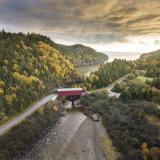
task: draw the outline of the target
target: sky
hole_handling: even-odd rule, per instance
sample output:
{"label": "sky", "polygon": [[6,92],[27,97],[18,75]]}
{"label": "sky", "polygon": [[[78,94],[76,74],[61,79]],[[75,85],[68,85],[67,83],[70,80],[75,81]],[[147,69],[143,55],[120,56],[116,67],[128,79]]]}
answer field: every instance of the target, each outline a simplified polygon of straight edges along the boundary
{"label": "sky", "polygon": [[23,33],[32,32],[39,33],[48,36],[56,42],[66,44],[72,44],[79,43],[90,46],[94,48],[99,51],[126,52],[136,52],[140,53],[149,52],[155,50],[160,49],[160,0],[0,0],[0,29],[4,29],[11,32],[25,32]]}

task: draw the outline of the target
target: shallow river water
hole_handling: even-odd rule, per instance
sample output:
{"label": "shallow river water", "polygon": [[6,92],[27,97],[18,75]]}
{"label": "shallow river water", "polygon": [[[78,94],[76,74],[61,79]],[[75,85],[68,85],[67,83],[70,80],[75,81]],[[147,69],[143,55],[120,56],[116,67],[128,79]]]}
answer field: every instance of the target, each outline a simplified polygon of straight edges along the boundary
{"label": "shallow river water", "polygon": [[35,145],[31,151],[27,154],[26,155],[22,160],[58,160],[60,159],[62,154],[67,147],[76,132],[82,123],[86,118],[86,116],[80,112],[70,112],[60,119],[56,126],[52,128],[49,132],[39,143]]}

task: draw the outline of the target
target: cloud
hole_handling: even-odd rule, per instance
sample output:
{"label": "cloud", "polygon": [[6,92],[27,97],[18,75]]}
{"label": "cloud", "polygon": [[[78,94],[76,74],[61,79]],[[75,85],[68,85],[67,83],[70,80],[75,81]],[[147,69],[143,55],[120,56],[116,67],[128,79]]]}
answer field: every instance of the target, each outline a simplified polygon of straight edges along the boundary
{"label": "cloud", "polygon": [[160,45],[160,41],[159,40],[155,40],[154,43],[156,45]]}
{"label": "cloud", "polygon": [[29,0],[25,1],[19,0],[0,0],[0,25],[4,25],[9,26],[11,25],[26,31],[33,31],[38,30],[39,32],[43,32],[47,34],[51,33],[57,37],[65,39],[69,39],[77,41],[92,43],[102,43],[122,42],[126,42],[128,36],[137,35],[160,34],[160,14],[159,10],[160,6],[159,0],[126,0],[128,1],[120,0],[78,0]]}

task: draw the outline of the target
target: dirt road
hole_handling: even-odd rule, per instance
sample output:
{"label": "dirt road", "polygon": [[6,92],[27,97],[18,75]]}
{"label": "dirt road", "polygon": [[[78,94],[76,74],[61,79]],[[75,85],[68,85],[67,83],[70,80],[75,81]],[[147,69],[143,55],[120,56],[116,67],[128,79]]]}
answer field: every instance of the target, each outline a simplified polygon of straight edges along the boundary
{"label": "dirt road", "polygon": [[[49,95],[45,97],[36,103],[32,105],[25,110],[20,114],[18,115],[14,118],[8,121],[2,125],[0,127],[0,136],[7,132],[7,131],[21,122],[27,117],[31,115],[33,113],[39,108],[45,104],[49,101],[51,100],[55,100],[57,97],[57,95],[55,94],[51,94],[53,95]],[[108,86],[104,88],[95,90],[94,91],[90,91],[89,93],[93,93],[94,92],[106,90],[110,91],[113,87],[115,83],[120,83],[130,75],[131,74],[126,74],[126,75],[122,77],[115,82]]]}
{"label": "dirt road", "polygon": [[91,93],[102,91],[109,91],[110,92],[112,88],[113,88],[116,83],[118,83],[118,84],[122,82],[130,75],[132,74],[130,73],[129,73],[125,75],[120,78],[106,87],[98,89],[96,89],[88,92]]}
{"label": "dirt road", "polygon": [[27,117],[34,113],[36,110],[45,104],[49,101],[54,100],[58,97],[57,96],[56,94],[51,94],[53,95],[49,95],[42,99],[36,103],[32,105],[25,110],[20,114],[14,118],[8,121],[2,125],[0,127],[0,135],[1,135],[7,132],[7,131],[21,122]]}

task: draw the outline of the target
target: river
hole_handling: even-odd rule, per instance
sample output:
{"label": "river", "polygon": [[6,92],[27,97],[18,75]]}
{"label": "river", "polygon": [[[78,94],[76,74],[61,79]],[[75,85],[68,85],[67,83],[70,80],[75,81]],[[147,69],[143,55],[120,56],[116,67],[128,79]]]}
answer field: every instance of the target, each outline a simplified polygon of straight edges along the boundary
{"label": "river", "polygon": [[[102,150],[101,149],[99,135],[99,134],[103,132],[99,132],[101,129],[102,131],[101,122],[97,123],[92,121],[92,120],[87,118],[82,112],[76,111],[68,111],[65,116],[61,117],[56,125],[57,126],[52,127],[48,133],[33,147],[29,153],[28,153],[22,158],[19,160],[76,160],[106,160],[105,156]],[[70,102],[63,106],[68,108],[71,104]]]}

